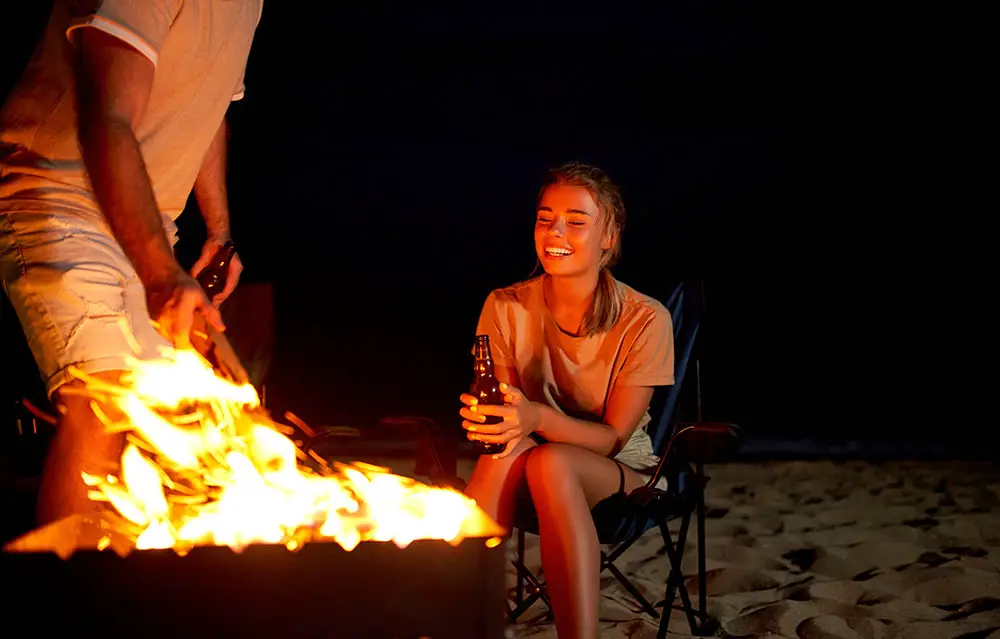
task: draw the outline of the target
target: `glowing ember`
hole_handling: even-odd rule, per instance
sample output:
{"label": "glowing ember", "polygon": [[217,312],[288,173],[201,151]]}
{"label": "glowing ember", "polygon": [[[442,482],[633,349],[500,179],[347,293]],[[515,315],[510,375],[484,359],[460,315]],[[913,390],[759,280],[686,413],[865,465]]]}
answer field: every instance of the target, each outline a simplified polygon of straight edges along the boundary
{"label": "glowing ember", "polygon": [[365,463],[338,464],[331,468],[320,460],[315,470],[298,461],[309,459],[279,430],[293,431],[272,421],[261,407],[254,387],[223,380],[196,351],[164,349],[159,360],[132,360],[131,369],[120,385],[111,386],[75,370],[73,374],[86,382],[88,393],[118,409],[121,415],[106,415],[94,401],[95,410],[110,430],[128,432],[119,476],[98,477],[84,474],[91,499],[108,502],[130,523],[138,549],[173,548],[181,552],[195,545],[226,545],[238,551],[250,543],[285,544],[291,551],[312,540],[333,540],[349,551],[362,541],[393,541],[402,548],[415,539],[438,539],[458,544],[464,537],[496,535],[496,527],[471,499],[452,489],[431,487]]}

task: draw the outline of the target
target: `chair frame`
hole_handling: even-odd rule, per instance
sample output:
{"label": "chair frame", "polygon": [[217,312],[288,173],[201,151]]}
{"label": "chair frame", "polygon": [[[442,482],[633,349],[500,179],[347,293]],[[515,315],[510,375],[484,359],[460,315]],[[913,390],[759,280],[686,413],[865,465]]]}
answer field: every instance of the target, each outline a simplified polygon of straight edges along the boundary
{"label": "chair frame", "polygon": [[[704,472],[704,459],[672,455],[674,444],[682,435],[708,431],[711,425],[702,422],[700,360],[692,354],[701,323],[701,289],[695,290],[690,282],[682,282],[671,292],[666,307],[675,309],[685,302],[684,297],[693,296],[697,316],[693,326],[684,326],[683,311],[674,317],[675,340],[686,329],[689,333],[682,347],[685,351],[685,364],[682,370],[675,371],[675,385],[669,388],[653,439],[654,449],[662,449],[661,462],[645,486],[632,492],[629,496],[644,492],[647,496],[644,502],[660,531],[670,568],[665,587],[664,598],[655,605],[650,603],[614,563],[629,548],[653,526],[607,545],[610,549],[600,551],[600,574],[607,569],[636,600],[643,611],[660,622],[657,637],[661,639],[667,635],[670,616],[678,595],[692,634],[701,634],[709,619],[707,613],[705,540],[705,488],[709,479]],[[509,619],[512,624],[540,599],[551,609],[551,603],[544,583],[524,565],[525,530],[515,524],[517,553],[512,561],[517,573],[513,606],[509,610]],[[681,391],[688,364],[693,358],[695,367],[697,422],[674,423],[678,397]],[[698,581],[698,607],[693,606],[681,567],[681,562],[685,552],[692,515],[696,522]],[[666,491],[653,488],[663,475],[667,461],[675,461],[690,465],[694,487],[685,495],[681,495],[673,485]],[[668,521],[680,518],[680,526],[675,540],[668,527]]]}
{"label": "chair frame", "polygon": [[[600,572],[609,571],[616,579],[636,600],[644,612],[654,619],[660,619],[658,638],[666,637],[671,612],[678,594],[692,634],[698,635],[708,622],[706,589],[705,514],[704,490],[709,478],[705,475],[703,461],[693,462],[694,502],[693,507],[684,507],[680,516],[680,526],[675,540],[667,525],[672,518],[667,514],[657,518],[655,524],[659,529],[670,565],[670,571],[666,580],[664,598],[655,605],[649,602],[614,562],[649,530],[647,529],[633,534],[616,544],[605,544],[613,547],[600,553]],[[526,530],[518,527],[516,536],[517,554],[512,561],[517,573],[514,605],[509,611],[509,621],[516,622],[539,598],[551,608],[551,603],[544,584],[523,564]],[[696,521],[698,580],[698,607],[693,606],[681,567],[693,513]],[[669,500],[677,496],[651,487],[659,480],[659,471],[644,488],[659,492],[653,499]],[[674,436],[698,428],[698,424],[685,424]],[[661,607],[664,611],[663,615],[656,609]]]}

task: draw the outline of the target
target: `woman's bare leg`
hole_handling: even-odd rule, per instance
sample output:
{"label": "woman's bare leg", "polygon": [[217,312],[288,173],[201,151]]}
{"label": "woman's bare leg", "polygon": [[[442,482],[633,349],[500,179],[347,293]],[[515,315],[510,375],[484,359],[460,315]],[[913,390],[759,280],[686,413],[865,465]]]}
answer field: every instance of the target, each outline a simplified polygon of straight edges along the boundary
{"label": "woman's bare leg", "polygon": [[[550,593],[557,631],[560,639],[598,639],[599,574],[600,557],[598,540],[590,509],[603,499],[618,491],[622,475],[616,462],[580,447],[549,442],[532,450],[527,461],[525,473],[538,516],[542,563]],[[643,478],[633,470],[625,468],[625,490],[630,491],[644,484]]]}
{"label": "woman's bare leg", "polygon": [[474,499],[483,510],[500,525],[509,530],[513,520],[514,499],[518,489],[524,480],[527,452],[536,446],[536,442],[529,437],[520,442],[508,456],[500,459],[494,459],[490,456],[483,456],[479,458],[465,491],[466,495]]}

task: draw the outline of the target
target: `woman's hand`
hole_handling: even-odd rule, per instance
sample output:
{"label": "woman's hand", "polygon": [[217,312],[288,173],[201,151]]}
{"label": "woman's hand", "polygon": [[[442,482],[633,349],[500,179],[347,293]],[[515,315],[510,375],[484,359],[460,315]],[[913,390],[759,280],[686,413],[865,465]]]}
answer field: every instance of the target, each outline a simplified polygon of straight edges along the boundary
{"label": "woman's hand", "polygon": [[[526,437],[538,428],[541,415],[540,407],[526,398],[520,390],[509,384],[501,383],[500,387],[504,394],[505,406],[479,404],[477,399],[467,394],[462,394],[460,400],[466,405],[459,411],[464,420],[462,426],[468,431],[468,439],[491,443],[506,444],[504,451],[493,457],[498,459],[506,456]],[[495,416],[503,419],[499,424],[483,424],[487,416]]]}

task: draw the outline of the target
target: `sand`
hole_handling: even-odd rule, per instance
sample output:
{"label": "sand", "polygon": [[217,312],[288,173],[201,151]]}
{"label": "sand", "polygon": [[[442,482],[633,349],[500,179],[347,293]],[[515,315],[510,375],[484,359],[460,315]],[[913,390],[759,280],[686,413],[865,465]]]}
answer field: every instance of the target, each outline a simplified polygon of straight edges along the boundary
{"label": "sand", "polygon": [[[958,463],[770,462],[709,467],[707,536],[708,606],[715,637],[795,637],[805,639],[975,639],[1000,636],[1000,468],[986,464]],[[631,596],[606,572],[602,581],[600,617],[602,637],[638,639],[655,637],[657,623],[640,611]],[[662,599],[668,564],[658,532],[650,531],[616,563],[653,603]],[[538,603],[512,629],[513,637],[556,638],[556,632],[544,604]],[[693,528],[683,567],[693,599],[697,602],[696,561]],[[528,567],[541,575],[537,536],[527,536]],[[689,637],[685,619],[678,609],[671,618],[672,637]]]}
{"label": "sand", "polygon": [[[725,638],[878,639],[1000,639],[1000,465],[969,463],[760,462],[727,464],[708,468],[706,545],[708,610],[712,635]],[[602,577],[600,613],[602,638],[650,639],[656,636],[657,622],[643,613],[629,594],[606,571]],[[650,531],[616,562],[653,604],[662,599],[669,564],[657,530]],[[557,633],[544,604],[538,603],[510,628],[511,638],[555,639]],[[695,535],[693,524],[682,568],[693,600],[697,602]],[[542,577],[537,536],[527,535],[526,564]],[[688,626],[682,612],[672,612],[670,637],[688,637]],[[402,474],[413,474],[412,462],[372,459]],[[469,477],[472,461],[460,462],[460,476]],[[508,582],[514,584],[513,569],[509,571]]]}

